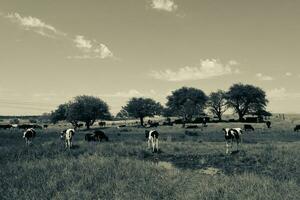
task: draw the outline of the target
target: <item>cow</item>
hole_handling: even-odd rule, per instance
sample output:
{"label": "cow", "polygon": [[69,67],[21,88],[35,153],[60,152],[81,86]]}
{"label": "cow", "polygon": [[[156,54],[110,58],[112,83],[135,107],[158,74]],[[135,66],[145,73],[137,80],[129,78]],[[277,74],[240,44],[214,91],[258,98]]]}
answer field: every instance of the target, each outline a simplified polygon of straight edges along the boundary
{"label": "cow", "polygon": [[34,128],[33,125],[29,124],[22,124],[17,126],[19,127],[17,128],[21,129],[25,129]]}
{"label": "cow", "polygon": [[103,131],[97,130],[92,134],[90,133],[85,134],[85,140],[89,142],[90,141],[100,141],[100,142],[104,139],[106,141],[110,140],[109,139],[105,134]]}
{"label": "cow", "polygon": [[294,132],[298,132],[300,129],[300,125],[296,125],[294,129]]}
{"label": "cow", "polygon": [[97,124],[101,127],[105,127],[106,126],[106,122],[100,122]]}
{"label": "cow", "polygon": [[271,128],[271,122],[270,121],[266,121],[267,128]]}
{"label": "cow", "polygon": [[110,140],[109,139],[105,134],[104,132],[100,130],[96,130],[95,132],[94,130],[94,137],[95,141],[100,141],[100,142],[104,139],[106,141]]}
{"label": "cow", "polygon": [[231,143],[236,142],[237,146],[237,152],[238,150],[239,144],[242,140],[242,129],[240,128],[224,128],[221,130],[223,130],[225,138],[226,144],[226,154],[228,154],[229,149],[229,145],[232,149],[233,144]]}
{"label": "cow", "polygon": [[75,130],[73,129],[67,129],[61,132],[61,139],[65,141],[65,148],[69,148],[69,150],[72,146],[72,140],[75,133]]}
{"label": "cow", "polygon": [[47,126],[49,125],[45,124],[44,123],[43,128],[47,129],[49,127]]}
{"label": "cow", "polygon": [[254,131],[254,129],[252,125],[248,124],[244,124],[244,130],[246,131],[251,130],[249,131]]}
{"label": "cow", "polygon": [[158,141],[159,133],[155,130],[145,130],[145,136],[148,140],[148,148],[151,148],[152,145],[152,152],[155,153],[153,152],[158,152]]}
{"label": "cow", "polygon": [[26,145],[29,145],[33,139],[36,135],[36,131],[32,128],[30,128],[26,130],[23,134],[23,138],[25,139]]}
{"label": "cow", "polygon": [[0,125],[0,129],[9,129],[13,127],[11,124],[2,124],[4,125]]}

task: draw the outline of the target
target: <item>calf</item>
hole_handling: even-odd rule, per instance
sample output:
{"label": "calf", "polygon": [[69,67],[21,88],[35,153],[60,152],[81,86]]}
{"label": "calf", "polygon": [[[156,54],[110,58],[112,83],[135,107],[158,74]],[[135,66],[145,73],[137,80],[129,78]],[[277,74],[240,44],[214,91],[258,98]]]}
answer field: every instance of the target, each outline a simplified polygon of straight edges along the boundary
{"label": "calf", "polygon": [[155,130],[149,130],[151,131],[145,130],[145,135],[148,140],[148,148],[151,148],[152,145],[152,152],[155,153],[153,152],[158,152],[158,139],[159,133]]}
{"label": "calf", "polygon": [[36,131],[32,128],[30,128],[26,130],[23,134],[23,138],[25,139],[26,145],[29,145],[34,137],[35,137],[36,133]]}
{"label": "calf", "polygon": [[233,144],[231,143],[236,142],[237,146],[237,152],[238,150],[239,144],[241,141],[242,129],[240,128],[223,128],[224,136],[225,136],[226,146],[226,154],[228,154],[229,149],[229,145],[232,149]]}
{"label": "calf", "polygon": [[244,124],[244,130],[246,131],[251,130],[249,131],[254,131],[254,129],[252,125],[248,124]]}
{"label": "calf", "polygon": [[266,122],[267,128],[271,128],[271,122],[269,121]]}
{"label": "calf", "polygon": [[62,138],[65,142],[65,148],[69,148],[69,150],[72,146],[72,139],[75,133],[75,130],[73,129],[67,129],[61,132],[61,140]]}
{"label": "calf", "polygon": [[294,129],[294,132],[298,132],[300,129],[300,125],[296,125]]}

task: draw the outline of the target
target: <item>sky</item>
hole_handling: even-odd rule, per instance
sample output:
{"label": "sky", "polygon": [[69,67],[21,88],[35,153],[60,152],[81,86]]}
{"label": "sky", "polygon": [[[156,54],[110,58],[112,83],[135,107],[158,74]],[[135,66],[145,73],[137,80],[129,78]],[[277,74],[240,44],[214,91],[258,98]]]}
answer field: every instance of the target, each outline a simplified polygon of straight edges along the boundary
{"label": "sky", "polygon": [[267,109],[272,112],[281,113],[300,113],[300,62],[299,58],[300,48],[300,0],[253,0],[249,1],[239,0],[94,0],[0,0],[0,115],[36,115],[53,110],[60,104],[67,102],[77,95],[93,95],[101,98],[109,104],[111,112],[115,115],[131,97],[150,97],[164,104],[171,92],[184,86],[202,89],[207,95],[219,89],[226,90],[234,83],[252,84],[260,87],[266,92],[269,103]]}

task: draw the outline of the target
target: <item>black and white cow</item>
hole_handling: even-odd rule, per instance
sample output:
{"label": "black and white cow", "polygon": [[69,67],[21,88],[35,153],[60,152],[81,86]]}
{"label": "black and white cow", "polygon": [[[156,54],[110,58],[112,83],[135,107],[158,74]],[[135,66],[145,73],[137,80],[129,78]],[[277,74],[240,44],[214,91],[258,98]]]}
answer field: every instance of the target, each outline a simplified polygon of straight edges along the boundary
{"label": "black and white cow", "polygon": [[241,143],[242,139],[242,133],[243,133],[241,128],[223,128],[224,136],[225,136],[226,146],[226,154],[228,154],[229,150],[229,146],[231,149],[233,145],[232,143],[236,142],[237,146],[237,152],[239,147],[239,143]]}
{"label": "black and white cow", "polygon": [[67,129],[61,132],[61,139],[65,141],[65,148],[69,148],[69,150],[72,146],[72,140],[75,133],[75,130],[73,129]]}
{"label": "black and white cow", "polygon": [[153,152],[158,152],[158,141],[159,133],[155,130],[145,130],[145,136],[148,140],[148,148],[151,148],[152,145],[152,152],[155,153]]}
{"label": "black and white cow", "polygon": [[23,138],[25,139],[26,145],[29,145],[33,139],[36,135],[36,131],[32,128],[30,128],[26,130],[23,134]]}

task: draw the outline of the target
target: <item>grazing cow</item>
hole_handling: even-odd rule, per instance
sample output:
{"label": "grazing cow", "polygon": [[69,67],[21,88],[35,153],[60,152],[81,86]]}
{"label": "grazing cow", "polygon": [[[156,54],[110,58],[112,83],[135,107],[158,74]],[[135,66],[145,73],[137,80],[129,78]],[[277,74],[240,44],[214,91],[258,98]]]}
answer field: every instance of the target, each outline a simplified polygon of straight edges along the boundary
{"label": "grazing cow", "polygon": [[266,121],[266,124],[268,128],[271,128],[271,122],[270,121]]}
{"label": "grazing cow", "polygon": [[5,125],[0,125],[0,129],[9,129],[13,127],[12,125],[8,124],[3,124]]}
{"label": "grazing cow", "polygon": [[231,144],[235,141],[237,145],[237,150],[238,152],[238,147],[240,142],[241,142],[242,129],[240,128],[223,128],[224,136],[225,134],[226,146],[226,154],[228,154],[228,149],[230,145],[231,149],[233,145]]}
{"label": "grazing cow", "polygon": [[75,133],[75,130],[73,129],[68,129],[66,130],[65,130],[61,132],[61,139],[65,140],[65,148],[69,148],[69,150],[72,146],[72,139]]}
{"label": "grazing cow", "polygon": [[251,130],[249,131],[254,131],[254,129],[252,125],[248,124],[244,124],[244,130],[246,131]]}
{"label": "grazing cow", "polygon": [[23,138],[25,139],[26,145],[29,145],[30,144],[32,139],[35,137],[36,133],[36,131],[32,128],[30,128],[26,130],[23,134]]}
{"label": "grazing cow", "polygon": [[22,124],[17,126],[19,127],[17,128],[21,129],[25,129],[34,128],[33,125],[29,124]]}
{"label": "grazing cow", "polygon": [[196,125],[189,125],[184,128],[188,129],[193,129],[200,128]]}
{"label": "grazing cow", "polygon": [[155,130],[149,130],[151,131],[145,130],[145,135],[148,140],[148,148],[151,148],[152,145],[152,152],[155,153],[153,152],[158,152],[158,139],[159,133]]}
{"label": "grazing cow", "polygon": [[45,128],[48,128],[48,126],[49,125],[45,124],[44,123],[43,128],[47,129]]}
{"label": "grazing cow", "polygon": [[100,141],[100,143],[103,139],[107,141],[110,139],[105,135],[105,133],[104,132],[100,130],[96,130],[95,132],[94,130],[94,137],[95,141]]}
{"label": "grazing cow", "polygon": [[100,122],[97,124],[101,127],[102,127],[106,126],[106,122]]}
{"label": "grazing cow", "polygon": [[294,132],[298,132],[300,129],[300,125],[296,125],[294,129]]}

